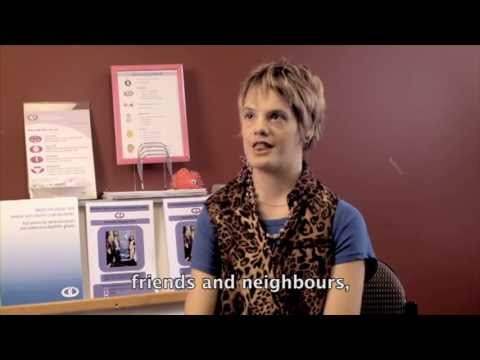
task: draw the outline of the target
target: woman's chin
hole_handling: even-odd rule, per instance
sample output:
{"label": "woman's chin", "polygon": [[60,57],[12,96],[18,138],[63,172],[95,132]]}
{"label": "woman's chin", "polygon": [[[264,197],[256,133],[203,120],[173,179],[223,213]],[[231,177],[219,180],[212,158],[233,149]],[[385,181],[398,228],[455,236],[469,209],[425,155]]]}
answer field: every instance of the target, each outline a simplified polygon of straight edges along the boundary
{"label": "woman's chin", "polygon": [[258,159],[260,158],[252,158],[254,159],[249,159],[249,163],[253,170],[254,169],[264,171],[273,171],[279,167],[277,163],[271,159],[264,158]]}

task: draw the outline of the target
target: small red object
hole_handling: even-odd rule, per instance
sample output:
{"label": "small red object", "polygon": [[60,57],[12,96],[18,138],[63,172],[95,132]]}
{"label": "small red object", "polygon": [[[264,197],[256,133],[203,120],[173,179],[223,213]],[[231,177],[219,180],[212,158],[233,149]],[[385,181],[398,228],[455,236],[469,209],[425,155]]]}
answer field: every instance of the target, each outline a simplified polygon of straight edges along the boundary
{"label": "small red object", "polygon": [[186,168],[181,168],[173,175],[171,183],[171,188],[176,189],[199,189],[204,187],[203,181],[199,173],[195,171],[191,171]]}

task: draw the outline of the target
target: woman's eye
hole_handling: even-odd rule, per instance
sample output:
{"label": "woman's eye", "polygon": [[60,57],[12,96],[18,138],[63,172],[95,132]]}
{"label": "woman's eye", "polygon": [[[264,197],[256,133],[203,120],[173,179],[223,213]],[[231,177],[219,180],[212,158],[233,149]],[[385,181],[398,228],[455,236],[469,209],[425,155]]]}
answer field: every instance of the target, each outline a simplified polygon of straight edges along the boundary
{"label": "woman's eye", "polygon": [[271,115],[271,119],[274,120],[283,120],[284,118],[284,116],[280,115],[282,114],[275,113]]}
{"label": "woman's eye", "polygon": [[246,113],[244,116],[245,119],[249,120],[253,119],[254,116],[253,113]]}

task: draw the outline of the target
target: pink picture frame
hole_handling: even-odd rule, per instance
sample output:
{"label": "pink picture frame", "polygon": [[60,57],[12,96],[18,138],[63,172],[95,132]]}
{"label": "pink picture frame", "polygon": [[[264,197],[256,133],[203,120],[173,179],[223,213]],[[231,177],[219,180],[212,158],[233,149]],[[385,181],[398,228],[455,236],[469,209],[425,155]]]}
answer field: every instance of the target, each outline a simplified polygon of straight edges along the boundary
{"label": "pink picture frame", "polygon": [[[113,65],[110,67],[111,75],[114,122],[115,139],[116,157],[117,165],[128,165],[137,163],[137,158],[133,158],[128,156],[124,153],[123,138],[120,98],[119,75],[126,72],[139,74],[150,71],[155,72],[170,72],[175,71],[178,83],[178,108],[180,116],[180,130],[181,138],[180,142],[182,149],[180,154],[175,154],[170,156],[171,162],[185,162],[190,161],[190,155],[186,109],[184,79],[183,68],[183,64],[158,64],[156,65]],[[143,164],[156,163],[163,163],[167,161],[166,156],[146,156],[143,160]]]}

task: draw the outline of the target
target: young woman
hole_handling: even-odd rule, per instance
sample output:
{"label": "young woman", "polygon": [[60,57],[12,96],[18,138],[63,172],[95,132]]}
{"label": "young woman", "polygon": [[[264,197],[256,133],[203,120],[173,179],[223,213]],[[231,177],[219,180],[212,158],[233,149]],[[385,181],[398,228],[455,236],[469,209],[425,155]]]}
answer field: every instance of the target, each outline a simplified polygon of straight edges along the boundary
{"label": "young woman", "polygon": [[[239,95],[239,108],[242,140],[246,161],[237,177],[209,197],[197,221],[196,237],[193,242],[192,273],[197,287],[188,294],[185,309],[185,314],[359,314],[367,265],[375,264],[375,257],[364,220],[360,212],[324,185],[312,175],[304,155],[320,137],[325,120],[325,102],[322,81],[306,67],[282,60],[260,66],[245,81]],[[233,280],[233,286],[213,289],[201,286],[216,278]],[[283,279],[282,287],[274,288],[265,281],[271,279]],[[245,286],[243,279],[257,279],[259,286]]]}

